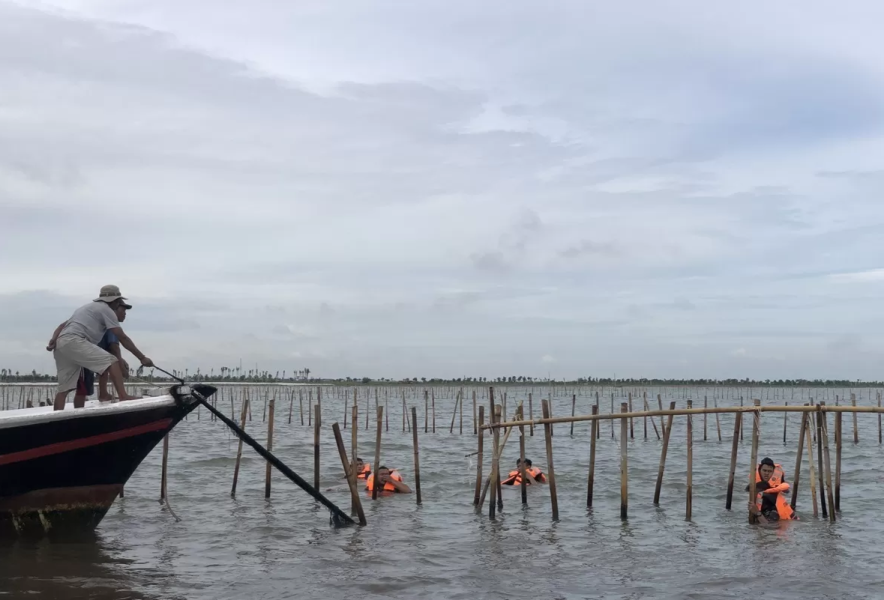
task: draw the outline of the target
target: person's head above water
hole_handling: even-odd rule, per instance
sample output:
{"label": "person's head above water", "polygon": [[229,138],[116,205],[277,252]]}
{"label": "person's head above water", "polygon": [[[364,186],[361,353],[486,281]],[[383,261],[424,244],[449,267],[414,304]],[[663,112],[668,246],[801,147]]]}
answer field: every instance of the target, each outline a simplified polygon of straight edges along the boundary
{"label": "person's head above water", "polygon": [[357,473],[362,471],[364,468],[364,462],[362,458],[361,457],[357,457],[355,462],[355,466],[357,471]]}
{"label": "person's head above water", "polygon": [[[526,469],[532,467],[532,462],[531,460],[526,458],[525,461],[525,465]],[[521,467],[521,459],[517,459],[517,460],[516,464],[517,468]]]}
{"label": "person's head above water", "polygon": [[761,462],[758,469],[760,477],[763,482],[768,482],[773,474],[775,469],[774,463],[772,459],[768,457],[764,457]]}

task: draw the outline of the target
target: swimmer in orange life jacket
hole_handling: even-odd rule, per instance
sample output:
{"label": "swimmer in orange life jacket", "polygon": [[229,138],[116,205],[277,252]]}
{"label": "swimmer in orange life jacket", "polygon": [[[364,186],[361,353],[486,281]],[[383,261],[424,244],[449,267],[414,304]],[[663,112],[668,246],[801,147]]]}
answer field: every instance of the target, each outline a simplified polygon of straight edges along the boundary
{"label": "swimmer in orange life jacket", "polygon": [[[539,468],[534,468],[530,459],[525,459],[525,470],[528,481],[527,485],[538,483],[546,483],[546,478]],[[517,459],[517,466],[516,470],[509,472],[507,479],[501,482],[502,485],[522,485],[521,466],[521,459]]]}
{"label": "swimmer in orange life jacket", "polygon": [[749,501],[749,511],[758,517],[759,522],[765,524],[785,520],[799,520],[786,500],[785,494],[789,493],[790,486],[785,480],[784,472],[780,464],[775,464],[772,459],[766,457],[761,461],[756,472],[756,498],[754,502]]}
{"label": "swimmer in orange life jacket", "polygon": [[357,475],[357,479],[365,480],[371,472],[371,464],[364,463],[363,458],[357,457],[355,465]]}
{"label": "swimmer in orange life jacket", "polygon": [[[385,466],[380,466],[377,472],[380,485],[378,492],[410,493],[413,491],[403,481],[401,475],[396,471],[391,471]],[[375,473],[370,473],[366,480],[366,491],[371,493],[374,483]]]}

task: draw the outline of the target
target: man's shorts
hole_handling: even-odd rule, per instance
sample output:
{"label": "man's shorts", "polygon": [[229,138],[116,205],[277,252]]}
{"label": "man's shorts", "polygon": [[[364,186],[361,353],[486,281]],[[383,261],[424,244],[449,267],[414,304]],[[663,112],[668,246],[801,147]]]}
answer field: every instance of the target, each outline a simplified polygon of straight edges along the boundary
{"label": "man's shorts", "polygon": [[54,353],[58,376],[58,393],[68,392],[77,388],[77,384],[82,369],[88,369],[97,373],[103,373],[113,364],[117,361],[116,357],[98,347],[82,337],[71,335],[63,335],[57,341]]}
{"label": "man's shorts", "polygon": [[[90,396],[94,394],[94,387],[95,373],[88,369],[82,369],[77,385],[76,392],[77,396]],[[110,352],[110,345],[119,343],[117,336],[108,330],[98,345],[100,349]]]}

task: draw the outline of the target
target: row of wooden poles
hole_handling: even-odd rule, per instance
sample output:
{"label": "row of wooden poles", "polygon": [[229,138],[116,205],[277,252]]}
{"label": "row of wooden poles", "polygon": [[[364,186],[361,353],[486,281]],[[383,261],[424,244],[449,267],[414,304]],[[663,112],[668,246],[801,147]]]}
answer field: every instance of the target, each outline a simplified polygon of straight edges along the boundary
{"label": "row of wooden poles", "polygon": [[[794,511],[797,506],[802,459],[806,442],[809,467],[809,483],[814,515],[835,520],[836,512],[841,511],[840,500],[842,449],[842,415],[846,412],[853,413],[854,429],[854,442],[858,443],[857,413],[878,413],[879,444],[882,443],[882,407],[874,407],[857,407],[854,400],[851,406],[828,406],[824,403],[795,406],[761,406],[761,400],[755,399],[753,407],[693,408],[692,401],[688,400],[686,409],[676,409],[676,402],[671,402],[668,410],[632,412],[627,402],[621,403],[620,414],[599,414],[598,406],[593,406],[591,415],[554,418],[550,416],[548,401],[542,400],[543,418],[523,420],[521,403],[517,408],[514,421],[502,422],[503,406],[494,403],[493,387],[489,395],[491,423],[484,425],[484,406],[479,410],[478,463],[473,504],[481,510],[489,487],[491,491],[488,507],[489,518],[494,519],[497,511],[503,510],[500,470],[500,458],[509,436],[516,427],[520,433],[520,466],[522,481],[526,481],[525,468],[525,426],[543,425],[547,458],[547,470],[553,521],[559,518],[553,453],[552,426],[557,423],[591,422],[591,435],[586,503],[587,508],[592,508],[595,473],[596,444],[600,436],[600,421],[611,420],[613,430],[614,419],[620,419],[621,520],[628,518],[628,434],[634,418],[653,419],[658,416],[663,433],[660,459],[653,501],[654,505],[659,504],[670,436],[675,416],[686,416],[687,460],[685,519],[692,519],[693,414],[715,415],[718,424],[718,415],[723,413],[734,414],[735,418],[725,509],[731,510],[739,442],[742,438],[743,413],[750,412],[753,418],[751,456],[749,479],[749,499],[754,503],[756,495],[756,475],[761,412],[784,412],[784,445],[786,441],[787,414],[799,411],[802,415],[790,505]],[[834,484],[830,459],[827,415],[831,411],[835,416],[835,442],[836,450]],[[484,434],[487,430],[492,434],[491,473],[483,485]],[[817,467],[819,474],[819,503],[817,499],[817,484],[812,446],[817,441]],[[526,485],[521,485],[521,501],[527,505]],[[501,430],[506,431],[501,442]],[[750,513],[750,523],[756,518]]]}
{"label": "row of wooden poles", "polygon": [[[359,493],[357,475],[355,468],[357,453],[358,427],[351,427],[351,454],[348,458],[339,423],[335,422],[331,427],[350,491],[352,512],[357,515],[361,525],[366,525],[366,520]],[[315,404],[311,413],[316,417],[312,419],[314,456],[313,467],[313,488],[320,490],[320,454],[321,408],[320,404]],[[413,442],[414,476],[415,499],[418,505],[422,505],[418,434],[418,428],[409,425]],[[382,432],[384,428],[384,407],[379,405],[376,409],[376,434],[373,469],[375,473],[380,465],[382,440]],[[169,441],[168,435],[164,437],[161,472],[161,485],[160,502],[167,501],[167,480]],[[268,403],[266,449],[272,452],[276,402],[276,398],[272,398]],[[231,497],[235,499],[243,451],[243,440],[239,439],[231,489]],[[240,418],[240,427],[244,432],[251,409],[249,397],[245,396],[242,404]],[[265,472],[265,500],[271,497],[271,464],[267,461]],[[376,499],[381,485],[379,478],[375,477],[371,494],[372,500]],[[358,405],[354,404],[352,408],[352,421],[356,421],[358,414]],[[410,423],[417,423],[416,408],[412,406]],[[291,424],[291,410],[288,417]]]}

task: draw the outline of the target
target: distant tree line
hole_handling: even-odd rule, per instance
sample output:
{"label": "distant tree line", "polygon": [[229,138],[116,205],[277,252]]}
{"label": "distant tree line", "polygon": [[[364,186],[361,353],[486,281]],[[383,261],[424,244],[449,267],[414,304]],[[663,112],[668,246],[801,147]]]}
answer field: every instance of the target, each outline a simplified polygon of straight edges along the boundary
{"label": "distant tree line", "polygon": [[[739,387],[758,386],[785,387],[882,387],[884,383],[878,381],[803,379],[754,380],[750,379],[705,379],[607,378],[581,377],[574,380],[555,380],[525,376],[483,377],[463,377],[454,379],[418,377],[397,379],[391,378],[352,377],[336,378],[311,378],[309,368],[271,373],[265,370],[252,369],[247,371],[240,368],[221,367],[216,374],[214,367],[207,374],[198,369],[192,372],[188,369],[171,371],[176,377],[193,382],[215,381],[220,382],[277,383],[294,383],[377,384],[421,384],[438,385],[447,384],[470,385],[487,384],[508,385],[538,385],[563,384],[605,386],[609,387],[628,386],[642,387],[655,386],[705,386]],[[0,370],[0,383],[26,383],[55,382],[55,374],[42,374],[33,369],[29,374],[4,368]],[[151,369],[150,373],[142,374],[137,378],[155,381],[172,381],[169,377]]]}

